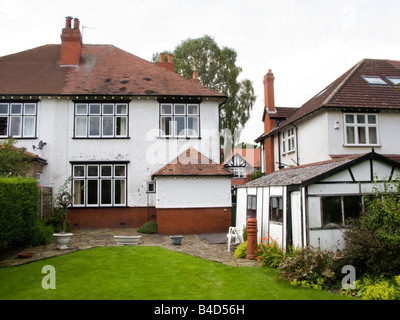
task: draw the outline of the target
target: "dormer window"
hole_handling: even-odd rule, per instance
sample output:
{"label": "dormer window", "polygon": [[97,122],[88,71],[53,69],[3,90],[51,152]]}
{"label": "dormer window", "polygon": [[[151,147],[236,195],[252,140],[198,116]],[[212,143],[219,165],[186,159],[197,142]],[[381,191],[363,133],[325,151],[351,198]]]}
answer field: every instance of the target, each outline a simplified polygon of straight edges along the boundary
{"label": "dormer window", "polygon": [[382,79],[378,76],[362,76],[362,78],[370,84],[375,85],[387,85],[387,83]]}

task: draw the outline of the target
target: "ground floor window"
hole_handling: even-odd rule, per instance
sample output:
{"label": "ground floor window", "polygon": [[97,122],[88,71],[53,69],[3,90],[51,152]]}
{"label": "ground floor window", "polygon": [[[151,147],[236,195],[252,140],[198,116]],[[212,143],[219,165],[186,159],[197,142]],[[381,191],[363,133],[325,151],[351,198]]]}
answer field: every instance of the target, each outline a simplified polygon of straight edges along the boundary
{"label": "ground floor window", "polygon": [[72,185],[74,197],[73,206],[80,207],[94,207],[117,206],[126,206],[127,172],[127,168],[126,164],[92,163],[85,164],[73,164],[72,168],[73,174],[73,181]]}
{"label": "ground floor window", "polygon": [[270,200],[270,221],[281,222],[283,221],[283,197],[271,197]]}
{"label": "ground floor window", "polygon": [[331,196],[321,197],[322,217],[322,222],[325,227],[341,225],[346,225],[348,220],[351,218],[358,218],[362,209],[362,197],[356,195],[354,196]]}
{"label": "ground floor window", "polygon": [[257,201],[257,197],[254,195],[248,195],[247,198],[247,218],[256,218]]}

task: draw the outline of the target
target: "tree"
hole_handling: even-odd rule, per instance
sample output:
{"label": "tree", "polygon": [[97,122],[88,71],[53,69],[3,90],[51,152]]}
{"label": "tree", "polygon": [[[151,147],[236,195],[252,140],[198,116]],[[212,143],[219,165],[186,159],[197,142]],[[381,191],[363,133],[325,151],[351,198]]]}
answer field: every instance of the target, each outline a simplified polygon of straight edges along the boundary
{"label": "tree", "polygon": [[[246,79],[239,81],[238,76],[242,71],[241,67],[236,66],[237,53],[233,49],[225,47],[220,48],[211,36],[206,35],[201,38],[195,39],[188,39],[184,41],[176,47],[173,53],[175,66],[175,72],[188,79],[192,79],[193,71],[197,71],[198,77],[200,84],[211,89],[227,96],[227,102],[221,107],[220,114],[220,129],[227,129],[232,136],[232,144],[233,146],[238,136],[235,132],[241,130],[250,117],[250,112],[256,100],[252,83],[250,80]],[[153,55],[153,61],[157,63],[158,55]]]}
{"label": "tree", "polygon": [[14,146],[16,142],[14,138],[3,140],[0,144],[0,177],[21,176],[26,176],[32,167],[32,161],[33,157],[25,152],[27,148],[17,148]]}

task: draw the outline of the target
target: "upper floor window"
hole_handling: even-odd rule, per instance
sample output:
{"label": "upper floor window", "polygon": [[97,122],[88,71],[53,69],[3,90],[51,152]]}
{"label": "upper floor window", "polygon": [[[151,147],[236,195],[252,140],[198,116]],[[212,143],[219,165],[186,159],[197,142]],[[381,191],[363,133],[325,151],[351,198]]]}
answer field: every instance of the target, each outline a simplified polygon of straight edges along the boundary
{"label": "upper floor window", "polygon": [[17,138],[32,138],[36,137],[36,128],[37,108],[37,104],[32,102],[26,103],[19,102],[17,103],[0,103],[0,138],[12,137]]}
{"label": "upper floor window", "polygon": [[128,136],[128,103],[75,103],[75,119],[74,138],[123,138]]}
{"label": "upper floor window", "polygon": [[294,128],[291,128],[282,132],[282,153],[284,154],[287,152],[291,152],[295,151],[295,132]]}
{"label": "upper floor window", "polygon": [[199,137],[200,131],[199,104],[194,104],[178,103],[174,104],[170,103],[161,103],[160,106],[160,137],[178,137],[186,138],[195,137],[195,138]]}
{"label": "upper floor window", "polygon": [[378,136],[378,114],[357,114],[359,113],[352,114],[347,113],[344,114],[345,132],[345,145],[379,145]]}

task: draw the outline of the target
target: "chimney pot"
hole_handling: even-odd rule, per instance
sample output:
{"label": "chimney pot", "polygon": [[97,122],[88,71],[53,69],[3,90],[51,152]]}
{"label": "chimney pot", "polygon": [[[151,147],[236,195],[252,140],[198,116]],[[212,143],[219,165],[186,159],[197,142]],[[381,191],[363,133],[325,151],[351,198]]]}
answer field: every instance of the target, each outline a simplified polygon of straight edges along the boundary
{"label": "chimney pot", "polygon": [[71,20],[74,19],[70,16],[67,16],[66,19],[65,24],[65,28],[70,29],[71,27]]}
{"label": "chimney pot", "polygon": [[172,63],[172,58],[173,58],[172,54],[168,54],[168,63]]}
{"label": "chimney pot", "polygon": [[264,82],[263,80],[264,86],[264,96],[265,106],[267,107],[267,111],[270,112],[275,112],[274,90],[274,76],[270,68],[267,73],[264,77]]}
{"label": "chimney pot", "polygon": [[159,62],[164,62],[164,53],[160,53],[159,56]]}
{"label": "chimney pot", "polygon": [[199,83],[200,81],[197,77],[198,75],[196,70],[193,71],[192,81],[196,83]]}
{"label": "chimney pot", "polygon": [[78,18],[74,18],[74,29],[78,29],[79,31],[79,27],[80,23]]}

